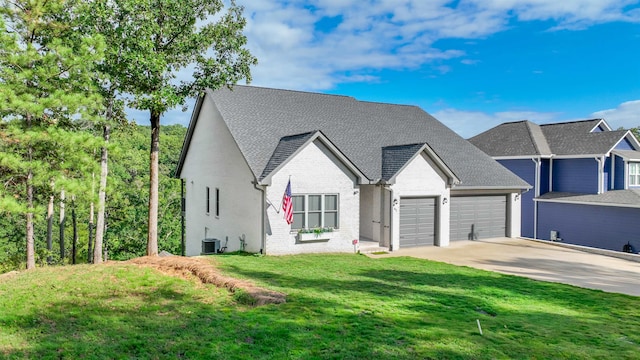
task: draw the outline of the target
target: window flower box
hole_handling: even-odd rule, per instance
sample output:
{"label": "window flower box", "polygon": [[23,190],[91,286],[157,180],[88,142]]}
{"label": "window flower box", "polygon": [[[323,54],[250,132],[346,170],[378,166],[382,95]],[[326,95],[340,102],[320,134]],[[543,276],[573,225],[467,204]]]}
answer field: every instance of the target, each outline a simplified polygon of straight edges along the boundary
{"label": "window flower box", "polygon": [[311,229],[303,229],[299,230],[296,236],[296,240],[299,242],[325,242],[330,240],[333,234],[334,228],[313,228]]}

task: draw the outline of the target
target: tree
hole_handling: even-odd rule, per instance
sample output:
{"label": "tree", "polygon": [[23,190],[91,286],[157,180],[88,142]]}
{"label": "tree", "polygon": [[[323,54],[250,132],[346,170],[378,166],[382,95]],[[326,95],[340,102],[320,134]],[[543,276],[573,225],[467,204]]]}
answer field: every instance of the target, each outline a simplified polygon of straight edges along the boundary
{"label": "tree", "polygon": [[51,182],[69,190],[75,187],[74,174],[85,168],[87,157],[77,148],[68,148],[91,141],[82,135],[78,136],[70,129],[74,118],[89,116],[101,102],[92,85],[91,77],[93,65],[101,58],[103,44],[99,37],[80,36],[74,32],[71,24],[60,21],[58,14],[72,11],[63,0],[2,0],[0,14],[0,116],[4,125],[0,134],[0,170],[6,180],[0,188],[0,208],[5,212],[16,212],[25,215],[27,268],[35,268],[35,243],[34,218],[39,192],[47,199],[51,194]]}
{"label": "tree", "polygon": [[[225,86],[229,87],[243,79],[250,81],[250,67],[258,62],[244,47],[247,38],[242,33],[245,23],[242,13],[243,9],[232,0],[226,12],[218,17],[224,7],[223,0],[186,0],[182,1],[164,0],[141,1],[135,0],[96,0],[92,5],[92,20],[110,48],[117,52],[118,57],[109,57],[106,61],[112,61],[105,69],[118,86],[118,92],[130,94],[129,105],[136,109],[149,111],[151,128],[150,154],[149,159],[150,179],[148,209],[148,226],[147,255],[158,255],[158,163],[161,114],[179,105],[184,106],[186,99],[199,96],[206,88],[216,89]],[[190,76],[177,80],[178,72],[184,74],[190,71]]]}

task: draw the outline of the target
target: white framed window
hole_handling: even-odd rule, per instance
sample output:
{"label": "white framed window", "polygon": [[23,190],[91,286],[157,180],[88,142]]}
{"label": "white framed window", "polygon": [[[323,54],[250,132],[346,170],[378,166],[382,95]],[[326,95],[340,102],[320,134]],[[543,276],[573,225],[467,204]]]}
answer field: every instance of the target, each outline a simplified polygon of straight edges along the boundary
{"label": "white framed window", "polygon": [[629,163],[629,186],[640,186],[640,163]]}
{"label": "white framed window", "polygon": [[293,218],[292,229],[317,228],[325,228],[329,227],[334,229],[339,227],[339,198],[337,194],[297,194],[292,196],[293,212]]}

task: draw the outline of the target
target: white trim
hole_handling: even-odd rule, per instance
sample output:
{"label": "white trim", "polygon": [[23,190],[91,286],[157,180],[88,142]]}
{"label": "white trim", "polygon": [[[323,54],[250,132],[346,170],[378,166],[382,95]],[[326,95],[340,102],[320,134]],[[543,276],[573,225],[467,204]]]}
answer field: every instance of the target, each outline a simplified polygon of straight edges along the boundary
{"label": "white trim", "polygon": [[453,189],[451,190],[504,190],[507,192],[515,192],[519,190],[529,190],[533,187],[531,186],[525,186],[527,187],[519,186],[506,187],[502,186],[455,186],[451,188]]}
{"label": "white trim", "polygon": [[629,173],[628,164],[628,160],[627,160],[623,158],[623,166],[624,172],[623,176],[624,180],[624,188],[625,190],[629,188],[629,184],[628,171]]}
{"label": "white trim", "polygon": [[622,137],[614,144],[612,148],[607,151],[606,155],[610,154],[611,152],[615,151],[615,149],[618,145],[623,139],[630,139],[630,142],[635,142],[636,148],[640,148],[640,144],[633,134],[632,134],[630,130],[627,130],[623,137]]}
{"label": "white trim", "polygon": [[604,173],[605,157],[603,156],[601,157],[595,157],[594,159],[596,160],[598,168],[598,188],[597,193],[600,194],[604,192],[603,187],[604,189]]}
{"label": "white trim", "polygon": [[549,164],[549,188],[548,192],[552,192],[553,190],[553,158],[551,158]]}
{"label": "white trim", "polygon": [[594,130],[602,124],[604,124],[608,132],[612,130],[610,126],[608,124],[604,119],[599,119],[600,121],[588,132],[592,133],[593,131]]}
{"label": "white trim", "polygon": [[584,205],[605,206],[616,207],[635,208],[639,208],[640,210],[640,205],[615,203],[599,202],[577,201],[572,200],[556,199],[534,199],[534,201],[539,202],[559,203],[574,204]]}
{"label": "white trim", "polygon": [[593,158],[598,157],[605,156],[608,154],[604,153],[606,154],[590,154],[570,155],[555,155],[554,158],[557,159],[572,159],[589,158]]}
{"label": "white trim", "polygon": [[610,169],[611,167],[610,176],[610,185],[609,187],[613,190],[615,190],[615,158],[617,155],[612,153],[610,159]]}
{"label": "white trim", "polygon": [[[541,167],[541,158],[531,158],[535,165],[535,190],[534,197],[540,196],[540,189]],[[537,221],[538,223],[537,214],[537,203],[534,202],[534,227],[533,231],[534,239],[538,238],[537,237]]]}
{"label": "white trim", "polygon": [[554,154],[550,154],[548,155],[527,155],[507,156],[493,156],[491,157],[495,160],[523,160],[535,158],[545,158],[543,159],[551,158],[555,156]]}

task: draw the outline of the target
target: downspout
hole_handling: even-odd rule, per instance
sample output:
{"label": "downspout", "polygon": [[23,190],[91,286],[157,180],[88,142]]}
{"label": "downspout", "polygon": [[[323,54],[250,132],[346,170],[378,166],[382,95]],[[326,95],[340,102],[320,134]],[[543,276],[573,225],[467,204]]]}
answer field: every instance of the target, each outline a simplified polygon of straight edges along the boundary
{"label": "downspout", "polygon": [[553,158],[552,156],[549,160],[549,192],[552,192],[553,190]]}
{"label": "downspout", "polygon": [[260,187],[258,180],[254,178],[253,184],[255,189],[261,192],[261,245],[260,254],[266,254],[266,235],[265,230],[266,206],[265,208],[266,200],[266,196],[264,187]]}
{"label": "downspout", "polygon": [[[541,158],[539,157],[537,158],[531,158],[535,165],[535,189],[534,198],[540,197],[540,188],[541,166]],[[538,213],[538,202],[534,200],[534,239],[537,239],[537,235],[538,221],[537,217]]]}
{"label": "downspout", "polygon": [[611,158],[610,185],[611,189],[614,190],[615,190],[615,171],[616,155],[614,154],[612,154]]}
{"label": "downspout", "polygon": [[603,177],[604,169],[604,157],[598,158],[600,157],[595,157],[595,159],[598,165],[598,187],[597,194],[599,194],[603,193],[603,187],[604,181]]}

